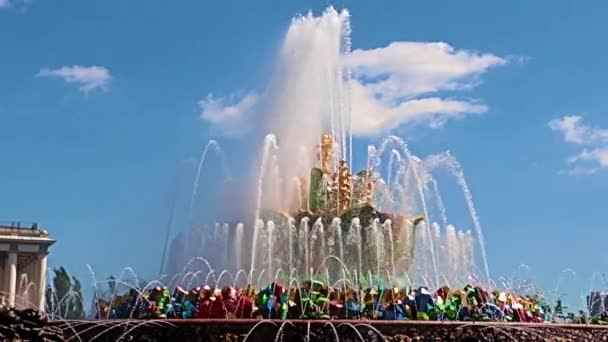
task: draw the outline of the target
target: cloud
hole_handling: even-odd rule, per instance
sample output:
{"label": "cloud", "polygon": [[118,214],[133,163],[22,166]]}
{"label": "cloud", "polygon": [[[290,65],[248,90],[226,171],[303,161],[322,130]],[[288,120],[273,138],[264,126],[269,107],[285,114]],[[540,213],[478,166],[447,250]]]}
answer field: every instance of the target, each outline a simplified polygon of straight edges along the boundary
{"label": "cloud", "polygon": [[599,169],[600,168],[595,167],[591,168],[585,167],[573,167],[572,169],[562,170],[559,171],[558,174],[569,175],[592,175],[596,173]]}
{"label": "cloud", "polygon": [[27,12],[29,6],[32,2],[34,0],[0,0],[0,10],[5,9],[11,8],[13,9],[17,9],[24,13],[25,12]]}
{"label": "cloud", "polygon": [[486,112],[488,108],[484,105],[452,99],[444,99],[437,97],[428,97],[408,100],[392,106],[388,106],[374,99],[369,89],[358,83],[354,83],[351,89],[352,95],[353,134],[360,135],[367,135],[385,132],[395,128],[405,123],[418,120],[426,120],[431,127],[440,127],[450,118],[463,117],[468,114],[480,114]]}
{"label": "cloud", "polygon": [[207,95],[205,99],[200,100],[198,103],[200,110],[200,118],[208,122],[212,125],[212,129],[216,134],[231,135],[237,135],[243,132],[245,127],[243,123],[244,117],[246,113],[251,112],[258,103],[260,96],[252,92],[243,95],[235,93],[227,97],[216,97],[212,94]]}
{"label": "cloud", "polygon": [[[347,85],[352,121],[352,130],[355,135],[366,136],[381,134],[411,122],[423,122],[434,128],[443,126],[449,119],[457,119],[472,115],[479,115],[488,111],[488,107],[479,100],[466,98],[456,98],[453,93],[459,91],[469,91],[482,83],[481,76],[490,68],[506,64],[510,58],[503,58],[490,54],[456,49],[448,44],[440,42],[394,42],[382,48],[355,50],[342,58],[342,63],[352,71],[352,77]],[[202,119],[223,130],[229,130],[232,123],[242,120],[253,112],[261,97],[254,92],[238,97],[232,95],[225,98],[210,95],[199,102]]]}
{"label": "cloud", "polygon": [[608,168],[608,146],[605,147],[597,148],[589,150],[585,149],[577,155],[568,158],[567,162],[570,164],[576,163],[580,161],[593,161],[597,163],[600,167],[604,168]]}
{"label": "cloud", "polygon": [[370,88],[378,93],[396,98],[413,96],[445,90],[456,90],[469,89],[479,84],[479,76],[489,68],[493,66],[505,64],[507,60],[490,54],[479,54],[465,50],[456,50],[447,43],[408,42],[394,42],[385,47],[366,50],[356,50],[347,56],[347,63],[358,77],[369,78],[381,78],[367,83]]}
{"label": "cloud", "polygon": [[87,93],[97,89],[106,90],[111,77],[109,70],[107,68],[99,66],[91,66],[87,67],[76,65],[72,66],[66,66],[56,69],[51,69],[45,68],[40,70],[36,77],[47,77],[63,79],[65,82],[70,83],[78,84],[81,91]]}
{"label": "cloud", "polygon": [[[582,146],[587,146],[579,153],[566,159],[567,164],[572,166],[572,169],[560,172],[565,174],[584,175],[595,174],[600,168],[608,168],[608,129],[599,128],[583,124],[581,115],[571,115],[560,118],[551,120],[548,125],[553,130],[561,133],[565,141],[569,143]],[[587,166],[580,166],[582,164]]]}
{"label": "cloud", "polygon": [[483,114],[489,109],[475,100],[447,98],[440,97],[440,92],[470,91],[481,83],[481,77],[489,68],[506,64],[506,59],[490,54],[482,54],[464,50],[457,50],[448,44],[440,42],[394,42],[385,47],[366,50],[356,50],[347,56],[346,63],[352,70],[354,75],[352,86],[352,104],[353,130],[355,134],[366,135],[380,133],[413,121],[427,121],[431,127],[441,127],[449,118],[461,118],[471,114]]}
{"label": "cloud", "polygon": [[608,143],[608,129],[601,129],[582,124],[582,117],[578,115],[572,115],[570,116],[565,116],[561,118],[552,120],[549,123],[549,127],[553,130],[558,131],[562,133],[566,142],[574,143],[576,144],[591,145],[599,143]]}

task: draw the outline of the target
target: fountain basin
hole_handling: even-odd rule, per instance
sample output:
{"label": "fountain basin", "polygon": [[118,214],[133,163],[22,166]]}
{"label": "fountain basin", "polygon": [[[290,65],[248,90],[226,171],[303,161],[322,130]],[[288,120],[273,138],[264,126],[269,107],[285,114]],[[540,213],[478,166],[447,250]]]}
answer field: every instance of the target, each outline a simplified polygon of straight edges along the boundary
{"label": "fountain basin", "polygon": [[[573,324],[544,324],[489,322],[444,322],[335,320],[329,321],[307,320],[296,320],[292,321],[243,319],[244,320],[212,319],[193,319],[191,320],[152,320],[146,321],[134,320],[74,321],[50,323],[61,326],[67,339],[77,334],[81,340],[86,341],[93,339],[97,341],[181,341],[188,342],[211,341],[254,341],[270,341],[274,340],[293,341],[304,341],[308,335],[311,341],[334,340],[336,333],[341,341],[381,341],[383,336],[386,341],[576,341],[605,341],[608,337],[608,326]],[[276,340],[279,330],[283,335]]]}

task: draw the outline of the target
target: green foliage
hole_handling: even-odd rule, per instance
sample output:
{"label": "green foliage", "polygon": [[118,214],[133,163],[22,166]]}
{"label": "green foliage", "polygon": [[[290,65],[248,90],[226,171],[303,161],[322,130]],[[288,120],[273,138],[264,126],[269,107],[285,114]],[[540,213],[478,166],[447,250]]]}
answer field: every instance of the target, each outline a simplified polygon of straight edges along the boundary
{"label": "green foliage", "polygon": [[289,310],[288,305],[287,303],[282,303],[281,305],[280,303],[280,308],[279,315],[280,319],[287,319],[288,311]]}
{"label": "green foliage", "polygon": [[312,212],[315,212],[323,207],[325,203],[325,195],[323,187],[323,170],[316,168],[312,168],[310,178],[309,201],[309,207]]}
{"label": "green foliage", "polygon": [[107,277],[108,286],[109,288],[109,292],[113,295],[115,295],[117,286],[116,279],[114,276],[111,275]]}
{"label": "green foliage", "polygon": [[490,319],[487,315],[483,314],[481,314],[475,313],[470,316],[470,320],[475,321],[489,321]]}
{"label": "green foliage", "polygon": [[455,320],[457,316],[459,308],[459,301],[457,297],[453,297],[454,301],[448,298],[445,302],[439,302],[436,306],[432,308],[429,305],[429,311],[441,317],[446,318],[450,320]]}
{"label": "green foliage", "polygon": [[85,315],[83,306],[82,289],[80,281],[74,276],[70,277],[70,276],[64,267],[62,267],[53,269],[52,287],[47,292],[46,300],[47,312],[52,315],[65,319],[83,319]]}
{"label": "green foliage", "polygon": [[383,279],[376,274],[367,274],[363,273],[359,278],[360,283],[365,285],[370,284],[382,284]]}
{"label": "green foliage", "polygon": [[314,291],[315,289],[320,290],[317,286],[322,286],[322,283],[317,281],[313,281],[311,286],[312,290],[302,297],[301,301],[304,311],[301,318],[310,319],[328,319],[327,310],[329,307],[329,299],[318,291]]}
{"label": "green foliage", "polygon": [[427,309],[425,313],[430,318],[434,318],[438,316],[436,315],[439,315],[441,311],[437,306],[434,306],[430,304],[427,304]]}
{"label": "green foliage", "polygon": [[459,306],[458,308],[457,303],[456,303],[448,299],[447,299],[445,303],[442,304],[443,308],[441,309],[445,317],[446,317],[451,320],[455,320],[457,317]]}
{"label": "green foliage", "polygon": [[430,319],[429,315],[426,312],[418,311],[416,317],[419,321],[420,320],[428,321]]}

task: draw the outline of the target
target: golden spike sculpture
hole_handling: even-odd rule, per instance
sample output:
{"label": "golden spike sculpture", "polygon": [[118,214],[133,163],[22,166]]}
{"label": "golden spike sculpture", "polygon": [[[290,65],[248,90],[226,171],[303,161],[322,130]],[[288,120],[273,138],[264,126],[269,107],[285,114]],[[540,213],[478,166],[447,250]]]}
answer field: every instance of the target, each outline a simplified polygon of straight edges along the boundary
{"label": "golden spike sculpture", "polygon": [[320,155],[321,169],[324,173],[328,174],[330,171],[331,162],[333,157],[333,139],[331,135],[332,134],[324,133],[321,138],[320,151]]}
{"label": "golden spike sculpture", "polygon": [[351,175],[349,172],[349,168],[345,160],[340,160],[338,170],[338,178],[337,176],[338,189],[337,189],[339,197],[338,210],[340,214],[345,211],[350,207],[351,201],[351,196],[352,180]]}

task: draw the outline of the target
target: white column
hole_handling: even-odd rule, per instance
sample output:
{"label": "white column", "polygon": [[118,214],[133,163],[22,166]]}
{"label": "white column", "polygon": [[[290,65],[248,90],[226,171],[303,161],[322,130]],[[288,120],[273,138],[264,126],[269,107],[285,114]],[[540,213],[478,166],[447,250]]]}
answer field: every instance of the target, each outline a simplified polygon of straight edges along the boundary
{"label": "white column", "polygon": [[11,251],[8,255],[8,261],[9,267],[8,271],[9,275],[8,279],[9,283],[8,289],[9,293],[9,305],[11,308],[15,306],[17,279],[17,252]]}
{"label": "white column", "polygon": [[2,295],[3,301],[2,299],[2,304],[7,305],[8,303],[9,281],[10,263],[10,259],[8,255],[9,254],[7,254],[4,261],[3,274],[3,276],[1,280],[3,293]]}
{"label": "white column", "polygon": [[37,265],[38,267],[36,279],[37,280],[38,296],[38,309],[42,314],[45,310],[45,305],[46,283],[47,261],[47,253],[43,254],[38,254],[38,260]]}

